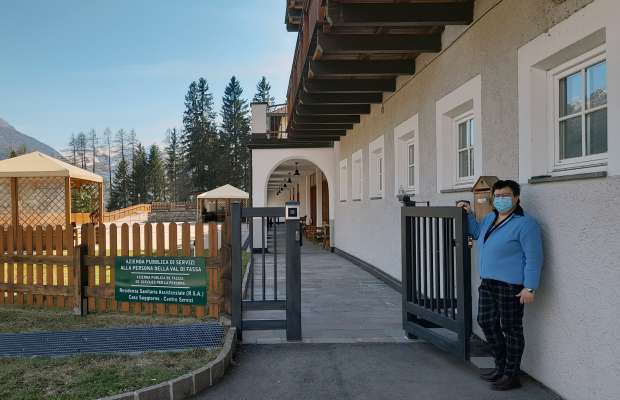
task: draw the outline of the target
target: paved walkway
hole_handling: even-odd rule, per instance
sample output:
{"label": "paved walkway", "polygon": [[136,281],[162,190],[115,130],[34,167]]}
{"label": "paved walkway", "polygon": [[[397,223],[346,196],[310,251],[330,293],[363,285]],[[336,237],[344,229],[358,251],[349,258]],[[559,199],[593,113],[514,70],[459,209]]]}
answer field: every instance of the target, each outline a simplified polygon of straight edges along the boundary
{"label": "paved walkway", "polygon": [[480,400],[502,399],[519,400],[554,400],[559,399],[537,384],[524,376],[522,389],[503,393],[491,391],[487,383],[478,378],[477,370],[453,358],[425,343],[419,342],[410,344],[396,343],[250,345],[243,345],[236,356],[236,363],[216,386],[196,398],[208,400],[234,400],[243,399],[254,400],[271,399],[288,400],[333,399],[380,400],[385,399]]}
{"label": "paved walkway", "polygon": [[[302,333],[304,342],[313,343],[382,342],[406,342],[402,328],[401,299],[400,294],[370,274],[347,260],[308,241],[304,241],[301,254],[302,270]],[[244,336],[244,343],[254,343],[269,344],[285,342],[285,331],[245,331]],[[284,230],[279,227],[277,241],[278,299],[284,298],[285,281]],[[266,256],[266,299],[273,299],[273,251]],[[255,298],[262,298],[262,254],[255,254]],[[276,317],[279,312],[254,312],[252,317]],[[270,250],[274,247],[271,237],[268,243]]]}
{"label": "paved walkway", "polygon": [[[244,344],[238,352],[235,363],[221,382],[212,389],[201,395],[196,399],[296,399],[373,399],[485,400],[490,399],[533,400],[552,400],[557,398],[525,376],[523,389],[506,393],[492,392],[488,383],[478,378],[478,369],[455,358],[427,343],[405,339],[401,324],[401,299],[400,294],[354,264],[309,242],[305,242],[302,248],[302,325],[303,343],[286,343],[284,331],[244,331]],[[265,255],[265,297],[272,300],[274,292],[273,272],[276,253],[278,269],[278,299],[285,298],[283,236],[278,235],[278,251],[273,253],[273,233],[268,238],[269,253]],[[262,254],[254,255],[255,271],[253,279],[256,299],[262,298]],[[278,317],[272,312],[267,312],[270,318]],[[248,314],[247,317],[257,318],[261,316]]]}

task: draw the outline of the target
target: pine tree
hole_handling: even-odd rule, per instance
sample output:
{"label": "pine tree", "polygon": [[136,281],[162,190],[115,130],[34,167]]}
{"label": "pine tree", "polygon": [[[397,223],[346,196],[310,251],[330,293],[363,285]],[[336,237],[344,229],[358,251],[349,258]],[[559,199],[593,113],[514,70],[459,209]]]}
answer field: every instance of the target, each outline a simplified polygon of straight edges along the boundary
{"label": "pine tree", "polygon": [[213,96],[209,91],[209,87],[205,78],[201,78],[197,81],[192,82],[185,97],[185,103],[186,109],[183,116],[184,131],[181,141],[182,145],[186,172],[190,178],[192,184],[180,186],[184,190],[178,195],[182,198],[186,197],[191,191],[203,191],[215,183],[218,175],[217,169],[219,154],[217,144],[218,140],[215,122],[215,113],[213,109]]}
{"label": "pine tree", "polygon": [[227,159],[228,170],[227,179],[230,184],[245,189],[249,189],[249,151],[247,147],[249,139],[249,111],[247,101],[242,98],[243,91],[238,80],[233,76],[226,88],[222,101],[222,131],[221,135],[224,146]]}
{"label": "pine tree", "polygon": [[130,201],[132,205],[137,204],[150,202],[150,198],[148,190],[148,159],[144,148],[141,143],[136,142],[133,158],[133,167],[130,176]]}
{"label": "pine tree", "polygon": [[122,160],[127,160],[127,151],[128,135],[126,131],[122,129],[121,129],[117,132],[116,137],[116,145],[118,146]]}
{"label": "pine tree", "polygon": [[182,157],[180,144],[178,134],[176,128],[167,130],[167,139],[166,137],[167,146],[165,149],[166,155],[165,168],[168,187],[167,191],[169,199],[174,202],[179,201],[178,192],[179,187],[178,185],[181,180],[180,173],[182,169]]}
{"label": "pine tree", "polygon": [[122,157],[116,167],[113,181],[111,184],[111,193],[108,208],[110,210],[115,210],[129,206],[130,193],[129,192],[129,179],[127,161]]}
{"label": "pine tree", "polygon": [[251,102],[262,102],[272,104],[275,102],[275,98],[270,95],[271,86],[264,75],[258,83],[256,87],[256,93],[253,98]]}
{"label": "pine tree", "polygon": [[160,149],[155,143],[150,148],[147,162],[148,192],[149,201],[157,202],[164,201],[165,197],[166,181],[164,163]]}

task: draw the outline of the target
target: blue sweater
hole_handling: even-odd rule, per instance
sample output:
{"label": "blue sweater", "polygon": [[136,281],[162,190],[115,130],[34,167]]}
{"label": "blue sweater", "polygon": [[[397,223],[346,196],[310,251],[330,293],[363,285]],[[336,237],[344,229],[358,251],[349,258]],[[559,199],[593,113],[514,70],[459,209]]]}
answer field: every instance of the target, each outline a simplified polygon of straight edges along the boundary
{"label": "blue sweater", "polygon": [[478,223],[473,214],[468,214],[468,226],[469,234],[477,240],[480,258],[480,278],[492,279],[513,284],[522,284],[525,288],[537,289],[539,285],[540,275],[543,262],[543,255],[541,234],[539,226],[533,218],[523,214],[520,206],[508,219],[487,236],[487,232],[492,228],[496,214],[492,212],[488,214]]}

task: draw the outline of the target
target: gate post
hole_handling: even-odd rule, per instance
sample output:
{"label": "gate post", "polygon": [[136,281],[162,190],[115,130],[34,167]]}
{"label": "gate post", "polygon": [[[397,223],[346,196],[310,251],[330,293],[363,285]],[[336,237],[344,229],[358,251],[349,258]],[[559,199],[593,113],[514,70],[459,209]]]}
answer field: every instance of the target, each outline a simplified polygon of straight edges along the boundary
{"label": "gate post", "polygon": [[[299,218],[289,219],[289,215],[286,215],[286,315],[286,322],[287,340],[292,341],[298,341],[302,339],[301,318],[301,274],[300,245],[301,235]],[[291,204],[298,205],[298,202],[288,202],[287,205]]]}
{"label": "gate post", "polygon": [[242,277],[241,254],[241,207],[240,203],[236,202],[232,204],[231,238],[232,256],[232,324],[236,329],[239,340],[242,340],[242,311],[241,307],[242,297]]}
{"label": "gate post", "polygon": [[88,268],[83,261],[87,253],[86,245],[82,244],[74,247],[73,259],[74,275],[74,306],[73,311],[75,315],[84,316],[88,314],[88,300],[83,290],[88,286]]}

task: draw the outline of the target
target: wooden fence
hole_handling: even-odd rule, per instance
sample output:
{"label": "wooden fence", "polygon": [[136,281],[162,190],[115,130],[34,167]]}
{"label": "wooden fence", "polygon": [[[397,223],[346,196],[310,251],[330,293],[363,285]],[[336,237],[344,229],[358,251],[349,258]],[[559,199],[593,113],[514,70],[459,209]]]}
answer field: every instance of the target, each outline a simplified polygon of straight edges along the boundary
{"label": "wooden fence", "polygon": [[[181,224],[181,236],[177,235],[177,224],[148,224],[101,225],[86,224],[81,227],[81,244],[76,244],[77,232],[58,227],[23,227],[0,229],[0,304],[25,304],[44,307],[72,308],[81,313],[114,311],[141,314],[162,314],[200,317],[207,315],[216,318],[230,307],[224,303],[229,297],[226,292],[229,287],[230,271],[230,230],[222,225],[222,247],[218,250],[218,226],[214,223],[196,225],[193,241],[190,235],[190,223]],[[114,298],[114,265],[116,256],[205,256],[208,271],[207,296],[207,306],[116,302]],[[205,232],[208,238],[208,250],[204,247]]]}

